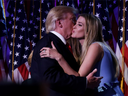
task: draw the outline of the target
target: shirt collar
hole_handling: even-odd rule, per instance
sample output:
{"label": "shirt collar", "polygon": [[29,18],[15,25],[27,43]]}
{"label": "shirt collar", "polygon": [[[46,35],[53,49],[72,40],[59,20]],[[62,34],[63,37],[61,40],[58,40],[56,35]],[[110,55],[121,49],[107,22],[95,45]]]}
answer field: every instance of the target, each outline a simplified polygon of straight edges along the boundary
{"label": "shirt collar", "polygon": [[62,35],[55,31],[49,31],[52,33],[57,36],[57,37],[61,39],[61,40],[66,46],[66,41]]}

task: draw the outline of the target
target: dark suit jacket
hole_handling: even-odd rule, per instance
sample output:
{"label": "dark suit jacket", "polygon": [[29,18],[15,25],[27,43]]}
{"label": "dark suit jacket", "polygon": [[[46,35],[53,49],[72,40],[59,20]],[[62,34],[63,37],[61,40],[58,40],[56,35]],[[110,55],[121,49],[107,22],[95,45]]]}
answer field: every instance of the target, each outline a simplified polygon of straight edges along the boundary
{"label": "dark suit jacket", "polygon": [[76,96],[80,95],[79,96],[85,93],[86,85],[86,77],[78,77],[71,75],[67,75],[60,66],[56,60],[48,58],[40,58],[40,49],[46,46],[47,47],[53,47],[51,46],[51,42],[52,40],[54,44],[59,53],[63,54],[62,55],[68,63],[74,70],[78,71],[79,67],[79,66],[76,62],[72,54],[64,43],[56,36],[52,33],[50,33],[46,35],[39,41],[34,49],[34,51],[32,60],[31,69],[30,67],[31,74],[31,78],[36,81],[39,82],[44,82],[49,85],[48,90],[49,96]]}

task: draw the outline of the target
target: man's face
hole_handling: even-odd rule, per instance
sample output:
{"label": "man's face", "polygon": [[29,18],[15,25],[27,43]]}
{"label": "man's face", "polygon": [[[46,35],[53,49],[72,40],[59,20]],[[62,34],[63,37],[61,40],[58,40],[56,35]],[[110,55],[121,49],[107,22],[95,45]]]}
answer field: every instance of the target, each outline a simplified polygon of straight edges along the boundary
{"label": "man's face", "polygon": [[70,38],[72,33],[73,27],[76,21],[75,22],[76,18],[75,15],[71,13],[67,13],[67,19],[66,17],[63,21],[63,26],[64,34],[63,35],[65,39],[69,39]]}

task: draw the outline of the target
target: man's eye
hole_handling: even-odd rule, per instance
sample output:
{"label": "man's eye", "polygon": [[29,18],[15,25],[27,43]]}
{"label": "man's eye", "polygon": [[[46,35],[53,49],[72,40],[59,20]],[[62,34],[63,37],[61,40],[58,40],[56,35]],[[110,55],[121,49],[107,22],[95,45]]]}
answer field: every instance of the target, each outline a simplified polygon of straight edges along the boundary
{"label": "man's eye", "polygon": [[71,19],[74,25],[75,23],[76,25],[76,19],[75,18],[71,18]]}

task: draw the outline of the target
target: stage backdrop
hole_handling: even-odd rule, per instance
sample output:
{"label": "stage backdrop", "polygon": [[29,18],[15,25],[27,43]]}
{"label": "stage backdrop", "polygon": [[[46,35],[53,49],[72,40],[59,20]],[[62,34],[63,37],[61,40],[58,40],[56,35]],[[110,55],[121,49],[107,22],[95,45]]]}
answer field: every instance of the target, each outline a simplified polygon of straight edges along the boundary
{"label": "stage backdrop", "polygon": [[100,18],[102,22],[103,26],[102,28],[103,30],[103,34],[104,38],[108,45],[110,45],[113,50],[116,54],[118,58],[120,63],[121,73],[119,80],[121,81],[122,80],[121,84],[122,84],[121,88],[125,95],[126,96],[128,96],[128,92],[124,90],[128,90],[128,56],[127,52],[128,48],[128,17],[128,13],[127,9],[128,5],[128,0],[1,0],[0,5],[0,39],[1,37],[0,52],[1,56],[0,59],[2,60],[0,67],[1,71],[0,72],[0,76],[1,80],[9,80],[16,83],[20,83],[27,79],[31,77],[31,75],[29,71],[30,66],[28,64],[27,59],[30,53],[35,46],[38,41],[45,35],[45,23],[46,17],[50,9],[54,7],[55,6],[62,5],[71,6],[77,8],[79,11],[79,13],[88,13],[93,14]]}

